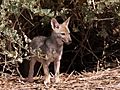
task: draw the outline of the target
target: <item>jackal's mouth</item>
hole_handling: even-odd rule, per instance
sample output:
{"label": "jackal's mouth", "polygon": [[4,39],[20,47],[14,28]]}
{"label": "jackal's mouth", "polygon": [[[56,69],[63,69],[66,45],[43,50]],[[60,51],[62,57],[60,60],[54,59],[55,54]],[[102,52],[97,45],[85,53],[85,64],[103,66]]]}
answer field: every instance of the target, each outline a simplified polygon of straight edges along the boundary
{"label": "jackal's mouth", "polygon": [[66,43],[68,45],[72,43],[72,41],[70,41]]}
{"label": "jackal's mouth", "polygon": [[68,45],[72,43],[72,41],[67,41],[63,40],[64,43]]}

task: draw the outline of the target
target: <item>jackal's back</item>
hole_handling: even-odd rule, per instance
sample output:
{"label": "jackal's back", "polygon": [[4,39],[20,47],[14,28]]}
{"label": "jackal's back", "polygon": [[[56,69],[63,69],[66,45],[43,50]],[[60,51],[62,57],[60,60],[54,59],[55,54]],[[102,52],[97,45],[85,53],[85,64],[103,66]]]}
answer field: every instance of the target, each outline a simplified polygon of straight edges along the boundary
{"label": "jackal's back", "polygon": [[31,49],[32,47],[32,50],[37,49],[44,45],[45,41],[47,37],[43,36],[38,36],[34,38],[33,39],[31,43],[30,44]]}

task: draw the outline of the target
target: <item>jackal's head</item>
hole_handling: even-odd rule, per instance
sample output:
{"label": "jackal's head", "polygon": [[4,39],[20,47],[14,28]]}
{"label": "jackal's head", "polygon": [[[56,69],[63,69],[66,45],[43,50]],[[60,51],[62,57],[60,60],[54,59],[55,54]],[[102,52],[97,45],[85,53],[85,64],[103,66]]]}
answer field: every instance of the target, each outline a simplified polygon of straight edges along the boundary
{"label": "jackal's head", "polygon": [[70,20],[70,16],[66,21],[61,24],[59,24],[55,18],[52,18],[51,23],[52,28],[55,33],[56,33],[58,37],[62,39],[62,41],[66,43],[67,44],[71,43],[72,39],[71,41],[70,32],[68,26]]}

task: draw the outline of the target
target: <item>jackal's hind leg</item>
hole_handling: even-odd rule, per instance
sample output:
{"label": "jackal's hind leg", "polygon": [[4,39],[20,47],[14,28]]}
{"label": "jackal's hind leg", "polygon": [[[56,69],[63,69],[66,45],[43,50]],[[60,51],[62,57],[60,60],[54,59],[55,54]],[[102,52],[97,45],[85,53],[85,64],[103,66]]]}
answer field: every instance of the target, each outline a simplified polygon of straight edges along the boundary
{"label": "jackal's hind leg", "polygon": [[32,58],[29,65],[30,68],[29,69],[28,80],[26,81],[31,82],[35,81],[33,80],[34,70],[34,66],[36,62],[37,61]]}

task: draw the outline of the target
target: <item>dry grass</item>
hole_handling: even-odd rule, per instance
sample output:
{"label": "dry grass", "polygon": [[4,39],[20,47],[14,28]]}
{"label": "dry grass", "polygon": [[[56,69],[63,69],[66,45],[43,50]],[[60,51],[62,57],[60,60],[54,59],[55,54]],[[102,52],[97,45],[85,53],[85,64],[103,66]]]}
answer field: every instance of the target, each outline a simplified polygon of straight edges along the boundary
{"label": "dry grass", "polygon": [[50,84],[46,87],[43,83],[43,76],[42,76],[33,83],[30,83],[22,81],[18,76],[9,76],[9,75],[5,77],[1,77],[0,80],[0,90],[69,90],[67,89],[72,90],[120,90],[120,67],[112,69],[108,69],[104,71],[92,72],[93,73],[89,72],[83,72],[82,74],[78,73],[76,75],[72,73],[74,73],[73,71],[70,75],[66,74],[62,74],[60,75],[61,81],[62,82],[55,84],[57,83],[52,83]]}

